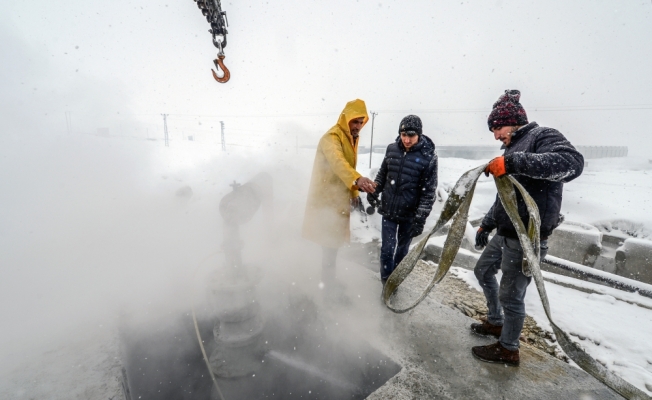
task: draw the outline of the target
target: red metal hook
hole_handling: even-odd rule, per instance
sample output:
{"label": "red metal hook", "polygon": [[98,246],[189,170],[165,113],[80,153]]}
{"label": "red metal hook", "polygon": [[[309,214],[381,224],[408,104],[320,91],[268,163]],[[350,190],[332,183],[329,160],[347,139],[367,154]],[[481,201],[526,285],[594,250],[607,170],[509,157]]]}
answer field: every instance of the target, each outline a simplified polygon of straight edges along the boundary
{"label": "red metal hook", "polygon": [[218,58],[213,61],[217,70],[219,71],[221,69],[223,72],[223,76],[221,77],[218,76],[215,70],[211,69],[212,74],[214,78],[217,82],[224,83],[226,83],[230,78],[230,72],[226,66],[224,65],[223,61],[225,57],[224,55],[219,55],[218,53]]}

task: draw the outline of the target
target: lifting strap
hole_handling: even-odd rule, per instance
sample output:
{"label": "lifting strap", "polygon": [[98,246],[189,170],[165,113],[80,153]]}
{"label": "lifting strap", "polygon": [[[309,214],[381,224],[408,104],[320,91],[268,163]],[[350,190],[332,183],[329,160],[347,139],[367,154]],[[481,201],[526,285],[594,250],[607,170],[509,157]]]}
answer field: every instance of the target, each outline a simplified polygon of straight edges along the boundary
{"label": "lifting strap", "polygon": [[[404,313],[416,307],[445,276],[450,268],[462,242],[468,218],[468,212],[478,178],[485,171],[486,164],[465,172],[452,189],[445,203],[439,218],[433,229],[412,248],[388,279],[383,289],[382,298],[387,307],[395,313]],[[522,270],[525,275],[533,277],[546,314],[559,344],[566,354],[585,371],[627,399],[637,399],[648,400],[652,399],[641,390],[616,375],[589,355],[560,328],[553,321],[543,279],[540,268],[540,217],[536,203],[519,182],[511,176],[504,175],[498,178],[494,177],[499,197],[517,232],[524,254]],[[420,258],[429,238],[452,219],[451,226],[446,238],[439,263],[428,286],[413,304],[403,307],[392,305],[392,299],[397,300],[393,296],[401,284],[409,275]],[[527,231],[518,213],[515,187],[518,189],[527,207],[529,218]]]}

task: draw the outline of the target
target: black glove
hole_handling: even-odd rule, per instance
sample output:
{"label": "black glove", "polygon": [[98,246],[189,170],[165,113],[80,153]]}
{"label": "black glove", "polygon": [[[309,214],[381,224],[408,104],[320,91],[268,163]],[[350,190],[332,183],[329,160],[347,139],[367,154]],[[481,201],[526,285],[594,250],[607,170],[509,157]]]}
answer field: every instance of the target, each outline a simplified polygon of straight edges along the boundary
{"label": "black glove", "polygon": [[476,235],[475,242],[476,247],[481,248],[483,248],[487,246],[489,239],[490,230],[486,230],[481,227],[477,231]]}
{"label": "black glove", "polygon": [[353,197],[350,201],[351,209],[353,212],[354,210],[361,211],[362,213],[363,209],[362,202],[360,197],[358,196],[354,198]]}
{"label": "black glove", "polygon": [[370,206],[366,208],[366,212],[368,215],[372,215],[375,213],[376,209],[380,204],[379,200],[376,194],[368,193],[367,194],[367,200]]}
{"label": "black glove", "polygon": [[423,232],[424,227],[424,223],[416,222],[415,221],[410,229],[410,237],[413,238],[422,234]]}

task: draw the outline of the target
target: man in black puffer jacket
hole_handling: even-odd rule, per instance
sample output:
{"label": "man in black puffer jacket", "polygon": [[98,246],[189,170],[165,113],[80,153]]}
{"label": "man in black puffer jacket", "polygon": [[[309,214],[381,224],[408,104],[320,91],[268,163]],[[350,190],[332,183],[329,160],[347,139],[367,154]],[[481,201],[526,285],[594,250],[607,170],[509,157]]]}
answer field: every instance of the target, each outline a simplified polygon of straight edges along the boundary
{"label": "man in black puffer jacket", "polygon": [[[541,127],[535,122],[528,123],[526,112],[520,104],[520,92],[516,90],[507,90],[494,105],[488,120],[489,129],[493,132],[495,139],[503,142],[504,155],[491,160],[485,172],[498,176],[510,174],[521,184],[536,202],[541,218],[540,258],[544,258],[548,250],[547,238],[559,224],[563,185],[581,175],[584,164],[584,158],[559,131],[551,128]],[[476,247],[486,247],[476,265],[474,271],[486,297],[488,310],[487,320],[482,323],[472,324],[471,329],[476,333],[497,336],[500,340],[493,345],[472,347],[473,355],[484,361],[519,365],[519,338],[525,318],[524,296],[531,279],[522,273],[523,252],[514,227],[498,197],[483,220],[476,236]],[[529,217],[525,204],[520,193],[516,191],[519,215],[527,228]],[[499,269],[503,270],[500,286],[495,277]],[[497,234],[488,242],[488,234],[497,227]]]}
{"label": "man in black puffer jacket", "polygon": [[380,259],[381,266],[380,273],[383,284],[408,252],[411,239],[422,233],[426,219],[430,213],[435,200],[437,183],[437,157],[433,141],[422,133],[422,122],[418,116],[408,115],[399,124],[399,138],[387,147],[385,157],[375,179],[377,185],[375,194],[367,194],[367,199],[372,206],[378,205],[377,195],[382,193],[379,206],[379,213],[383,215],[382,226],[382,243]]}

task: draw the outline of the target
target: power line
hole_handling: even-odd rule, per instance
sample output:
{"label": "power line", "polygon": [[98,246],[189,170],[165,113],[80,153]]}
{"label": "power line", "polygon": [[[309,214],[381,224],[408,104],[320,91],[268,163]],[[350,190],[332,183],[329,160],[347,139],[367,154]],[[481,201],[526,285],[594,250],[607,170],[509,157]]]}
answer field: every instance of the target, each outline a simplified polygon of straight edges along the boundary
{"label": "power line", "polygon": [[[525,109],[536,111],[614,111],[637,110],[648,110],[652,109],[652,105],[645,104],[639,105],[602,105],[580,106],[550,106],[546,107],[528,106]],[[197,118],[287,118],[332,116],[339,115],[340,111],[334,112],[309,113],[291,114],[270,114],[248,115],[241,114],[219,115],[197,114],[168,114],[180,118],[188,117]],[[488,108],[459,108],[425,109],[392,109],[378,110],[378,112],[385,113],[420,113],[424,114],[433,113],[488,113],[492,110]],[[133,114],[135,115],[145,116],[154,114]]]}
{"label": "power line", "polygon": [[637,110],[645,110],[652,109],[652,106],[648,105],[638,105],[634,106],[578,106],[558,107],[532,108],[533,110],[538,111],[596,111],[600,110],[609,111]]}
{"label": "power line", "polygon": [[[576,106],[554,107],[536,107],[528,106],[526,110],[539,111],[613,111],[636,110],[645,110],[652,109],[652,105],[634,105],[630,106]],[[432,113],[439,113],[443,114],[448,113],[487,113],[491,111],[490,109],[485,108],[481,109],[436,109],[414,110],[382,110],[379,112],[390,113],[410,113],[408,112],[425,114]]]}
{"label": "power line", "polygon": [[70,134],[72,133],[72,124],[71,115],[71,111],[66,111],[65,114],[66,121],[66,125],[67,133]]}
{"label": "power line", "polygon": [[373,140],[374,128],[374,124],[375,116],[379,113],[372,111],[371,112],[372,120],[371,133],[370,152],[369,163],[369,167],[370,169],[372,164],[373,146]]}
{"label": "power line", "polygon": [[[299,114],[271,114],[249,115],[244,114],[218,115],[196,114],[170,114],[176,117],[208,118],[278,118],[301,117],[305,117],[328,116],[339,115],[341,111],[336,112],[311,113]],[[152,115],[150,114],[133,114],[136,115]]]}

